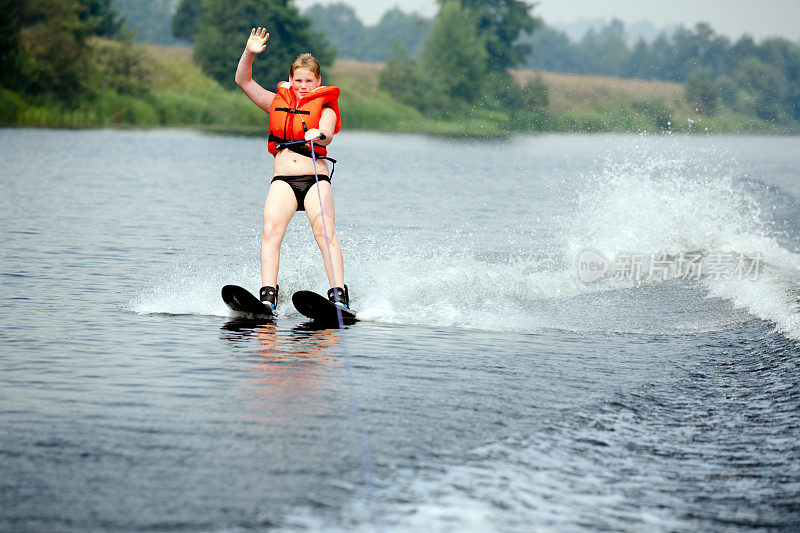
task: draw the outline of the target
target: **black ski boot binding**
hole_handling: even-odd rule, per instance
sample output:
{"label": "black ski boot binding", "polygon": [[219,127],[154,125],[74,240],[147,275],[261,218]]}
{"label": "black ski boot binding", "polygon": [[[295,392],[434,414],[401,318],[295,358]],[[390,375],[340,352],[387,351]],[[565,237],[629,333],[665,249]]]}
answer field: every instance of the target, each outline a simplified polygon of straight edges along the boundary
{"label": "black ski boot binding", "polygon": [[349,309],[349,297],[348,288],[345,284],[343,289],[340,287],[335,287],[328,290],[327,296],[330,301],[337,305],[339,305],[346,309]]}
{"label": "black ski boot binding", "polygon": [[274,288],[270,286],[265,286],[260,289],[260,301],[268,308],[273,311],[275,310],[277,303],[279,286],[277,284]]}

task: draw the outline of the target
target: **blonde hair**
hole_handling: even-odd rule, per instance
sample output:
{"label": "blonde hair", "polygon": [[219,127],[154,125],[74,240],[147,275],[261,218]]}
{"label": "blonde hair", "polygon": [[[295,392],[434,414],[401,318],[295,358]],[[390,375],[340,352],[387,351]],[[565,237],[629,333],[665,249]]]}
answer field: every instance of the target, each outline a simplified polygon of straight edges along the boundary
{"label": "blonde hair", "polygon": [[321,70],[319,62],[309,53],[304,53],[295,58],[290,67],[290,80],[296,70],[307,70],[313,73],[317,79],[321,77]]}

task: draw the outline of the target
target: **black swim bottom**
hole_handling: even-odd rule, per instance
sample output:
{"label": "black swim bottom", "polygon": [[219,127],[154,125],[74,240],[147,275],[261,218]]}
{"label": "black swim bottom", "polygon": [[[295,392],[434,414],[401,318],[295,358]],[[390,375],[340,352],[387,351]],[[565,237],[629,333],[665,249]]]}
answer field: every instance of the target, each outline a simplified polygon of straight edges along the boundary
{"label": "black swim bottom", "polygon": [[[316,182],[315,175],[308,175],[286,176],[280,175],[282,176],[274,176],[272,180],[273,182],[277,180],[285,182],[290,185],[295,195],[298,205],[297,211],[305,211],[304,202],[305,198],[309,190]],[[330,183],[330,178],[326,175],[321,174],[316,177],[320,181],[326,181]]]}

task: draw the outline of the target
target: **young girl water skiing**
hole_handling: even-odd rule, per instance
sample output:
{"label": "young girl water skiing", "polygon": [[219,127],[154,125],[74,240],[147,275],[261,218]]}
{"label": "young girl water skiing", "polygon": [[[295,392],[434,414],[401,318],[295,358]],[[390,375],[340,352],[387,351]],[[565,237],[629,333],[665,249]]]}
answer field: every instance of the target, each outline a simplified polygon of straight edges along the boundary
{"label": "young girl water skiing", "polygon": [[[235,81],[252,102],[269,114],[269,138],[268,149],[274,156],[273,175],[264,206],[260,260],[262,284],[259,297],[266,306],[274,310],[278,296],[278,273],[281,244],[288,225],[296,211],[306,211],[316,241],[322,253],[324,265],[331,288],[327,293],[330,301],[349,308],[349,294],[343,278],[343,256],[335,231],[335,209],[326,148],[340,128],[338,101],[339,91],[338,87],[322,86],[320,65],[311,54],[301,54],[291,63],[288,81],[279,83],[276,92],[267,91],[252,79],[252,63],[256,55],[264,52],[269,35],[264,27],[252,30],[237,67]],[[311,145],[315,151],[312,158]]]}

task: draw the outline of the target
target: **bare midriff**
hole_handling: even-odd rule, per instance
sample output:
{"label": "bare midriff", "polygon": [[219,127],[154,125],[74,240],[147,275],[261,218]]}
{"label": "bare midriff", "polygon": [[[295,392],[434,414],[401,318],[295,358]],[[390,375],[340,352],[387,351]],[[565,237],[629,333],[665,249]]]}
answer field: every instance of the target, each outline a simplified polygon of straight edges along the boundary
{"label": "bare midriff", "polygon": [[[311,157],[307,157],[287,149],[283,149],[276,154],[273,165],[273,176],[297,176],[310,175],[315,173],[314,162]],[[316,173],[319,175],[328,175],[328,168],[326,160],[316,159]]]}

